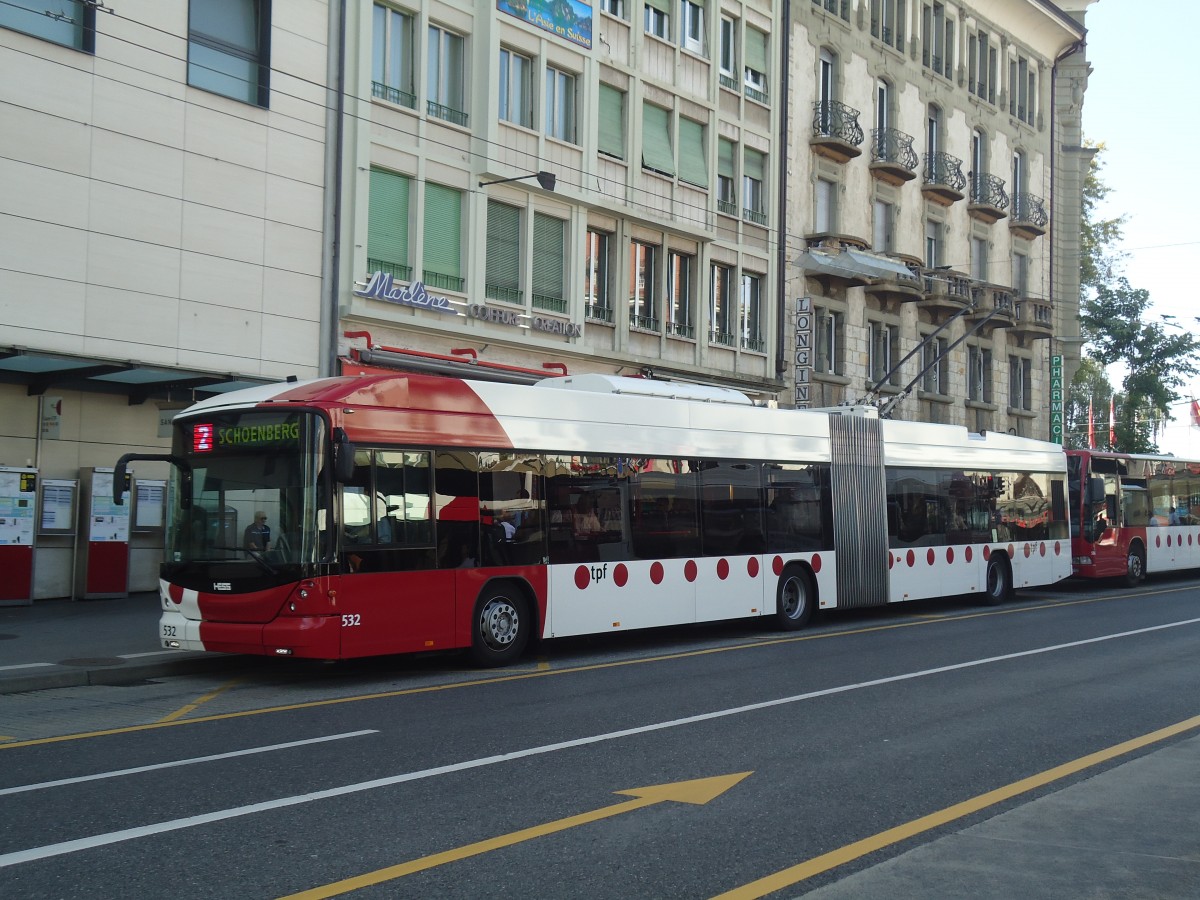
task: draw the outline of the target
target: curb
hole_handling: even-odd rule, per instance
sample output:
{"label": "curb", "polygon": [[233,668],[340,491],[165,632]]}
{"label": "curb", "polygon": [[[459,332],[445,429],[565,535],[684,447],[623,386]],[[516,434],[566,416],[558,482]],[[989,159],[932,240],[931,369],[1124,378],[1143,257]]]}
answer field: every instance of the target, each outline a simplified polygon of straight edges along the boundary
{"label": "curb", "polygon": [[8,675],[0,679],[0,695],[31,692],[66,687],[126,685],[156,677],[202,673],[240,659],[237,655],[205,655],[190,655],[177,659],[135,663],[120,666],[83,668],[56,666],[44,671]]}

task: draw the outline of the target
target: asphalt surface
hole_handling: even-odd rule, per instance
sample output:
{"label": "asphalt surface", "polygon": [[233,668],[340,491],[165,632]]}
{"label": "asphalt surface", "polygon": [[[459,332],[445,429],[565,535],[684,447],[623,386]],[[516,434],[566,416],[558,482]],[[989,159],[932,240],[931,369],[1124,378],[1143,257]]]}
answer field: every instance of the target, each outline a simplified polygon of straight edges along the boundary
{"label": "asphalt surface", "polygon": [[[777,895],[859,900],[944,897],[1003,898],[1200,898],[1200,727],[1195,722],[1166,739],[1131,750],[1093,768],[1083,768],[1077,777],[1030,792],[1031,801],[980,822],[975,816],[932,841],[903,840],[887,846],[913,848],[812,891],[786,887]],[[40,601],[29,607],[0,607],[0,695],[93,684],[119,684],[230,666],[230,656],[161,650],[157,642],[158,595],[149,593],[116,600],[82,601]]]}

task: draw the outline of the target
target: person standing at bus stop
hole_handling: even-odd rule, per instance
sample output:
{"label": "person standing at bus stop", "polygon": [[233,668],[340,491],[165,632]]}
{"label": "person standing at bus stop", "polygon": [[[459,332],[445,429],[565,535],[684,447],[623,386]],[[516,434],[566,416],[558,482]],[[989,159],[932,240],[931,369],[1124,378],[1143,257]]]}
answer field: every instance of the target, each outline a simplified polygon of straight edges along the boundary
{"label": "person standing at bus stop", "polygon": [[251,524],[247,526],[244,532],[243,545],[245,549],[263,552],[269,549],[271,534],[271,530],[267,522],[267,514],[263,511],[257,511]]}

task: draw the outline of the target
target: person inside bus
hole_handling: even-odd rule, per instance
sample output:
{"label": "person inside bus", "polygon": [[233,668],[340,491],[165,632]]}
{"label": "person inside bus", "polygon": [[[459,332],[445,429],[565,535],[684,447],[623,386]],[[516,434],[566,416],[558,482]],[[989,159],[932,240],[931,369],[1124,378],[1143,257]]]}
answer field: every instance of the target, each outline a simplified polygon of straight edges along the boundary
{"label": "person inside bus", "polygon": [[271,530],[267,522],[267,514],[263,511],[255,511],[254,521],[245,528],[243,539],[244,549],[264,552],[269,549],[271,534]]}
{"label": "person inside bus", "polygon": [[574,529],[577,536],[589,537],[598,534],[603,530],[595,509],[594,503],[590,498],[584,497],[579,500],[574,517]]}

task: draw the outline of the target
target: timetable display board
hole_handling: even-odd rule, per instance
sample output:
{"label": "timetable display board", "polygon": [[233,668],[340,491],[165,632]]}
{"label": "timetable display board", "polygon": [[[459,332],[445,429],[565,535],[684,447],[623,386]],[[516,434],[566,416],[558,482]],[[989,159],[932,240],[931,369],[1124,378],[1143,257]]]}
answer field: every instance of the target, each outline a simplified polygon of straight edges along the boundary
{"label": "timetable display board", "polygon": [[106,542],[128,542],[130,529],[130,507],[128,503],[118,505],[114,503],[112,494],[113,484],[113,470],[94,469],[90,494],[90,506],[87,539],[93,543]]}
{"label": "timetable display board", "polygon": [[73,480],[43,479],[41,485],[41,499],[39,509],[39,517],[38,534],[50,536],[61,535],[73,535],[76,527],[78,496],[78,482]]}

